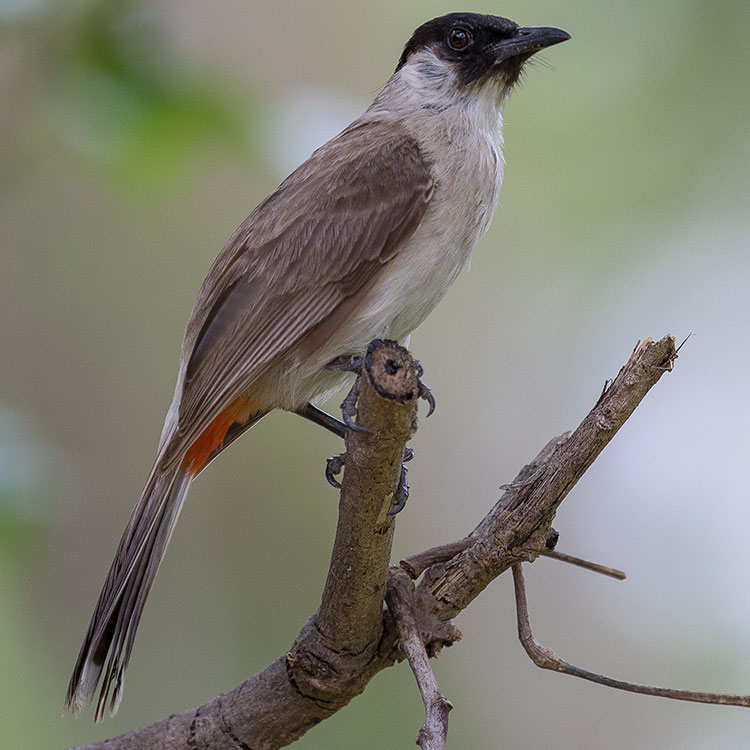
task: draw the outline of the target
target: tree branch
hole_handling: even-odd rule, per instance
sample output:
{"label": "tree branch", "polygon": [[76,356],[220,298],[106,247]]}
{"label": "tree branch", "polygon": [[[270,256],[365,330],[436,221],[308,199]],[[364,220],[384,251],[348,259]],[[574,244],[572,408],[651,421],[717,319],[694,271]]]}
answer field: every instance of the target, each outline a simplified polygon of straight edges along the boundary
{"label": "tree branch", "polygon": [[473,543],[447,562],[430,566],[416,591],[419,599],[441,620],[447,620],[462,610],[495,578],[517,562],[532,561],[551,544],[552,523],[557,508],[583,474],[628,418],[649,390],[665,372],[670,371],[677,356],[672,335],[655,342],[650,338],[638,345],[615,379],[603,391],[594,407],[573,433],[552,440],[528,467],[524,467],[493,508],[470,535]]}
{"label": "tree branch", "polygon": [[[415,426],[416,383],[401,402],[372,389],[372,373],[364,378],[359,401],[359,418],[369,432],[351,433],[347,439],[347,462],[336,541],[321,609],[303,628],[290,652],[232,691],[200,707],[113,740],[89,746],[88,750],[103,748],[109,750],[210,747],[219,750],[241,747],[266,750],[290,744],[309,728],[332,714],[361,692],[375,673],[404,658],[412,643],[413,623],[405,627],[399,612],[381,611],[393,519],[386,515],[399,474],[404,445]],[[673,337],[667,336],[657,342],[649,339],[638,345],[614,381],[605,388],[594,407],[572,435],[565,434],[550,441],[530,464],[523,468],[485,518],[463,540],[407,558],[404,567],[414,578],[425,572],[413,595],[413,612],[428,655],[432,658],[461,637],[452,620],[497,576],[519,562],[531,561],[554,546],[558,535],[550,525],[561,502],[663,373],[671,370],[676,354]],[[413,359],[402,367],[411,385]]]}
{"label": "tree branch", "polygon": [[620,580],[624,580],[628,577],[623,571],[586,560],[552,549],[542,551],[541,555],[547,557],[592,571],[607,576]]}

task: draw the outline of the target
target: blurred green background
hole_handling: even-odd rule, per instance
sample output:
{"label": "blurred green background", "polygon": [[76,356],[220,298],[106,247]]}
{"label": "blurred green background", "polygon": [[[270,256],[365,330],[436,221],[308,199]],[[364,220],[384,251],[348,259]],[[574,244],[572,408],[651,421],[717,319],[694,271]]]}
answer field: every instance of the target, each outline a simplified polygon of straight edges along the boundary
{"label": "blurred green background", "polygon": [[[410,31],[428,18],[457,9],[497,13],[526,24],[560,25],[574,38],[537,59],[505,108],[506,180],[496,221],[450,295],[411,340],[438,400],[438,412],[420,426],[410,471],[411,501],[398,521],[394,558],[464,535],[495,500],[499,489],[550,437],[578,424],[640,337],[695,334],[681,351],[676,371],[663,379],[563,505],[556,522],[561,550],[627,569],[629,581],[618,583],[543,559],[527,569],[532,621],[539,639],[570,661],[626,679],[687,688],[750,692],[750,551],[748,354],[743,340],[750,310],[750,4],[745,0],[484,2],[462,9],[444,2],[233,2],[0,0],[0,352],[0,747],[59,748],[113,735],[191,707],[235,686],[284,651],[318,604],[335,524],[336,496],[323,480],[324,458],[340,449],[336,440],[291,415],[272,415],[218,460],[193,488],[141,625],[120,714],[103,725],[59,716],[67,681],[103,577],[148,470],[171,394],[182,331],[200,282],[222,242],[287,172],[366,107],[392,70]],[[457,620],[465,639],[436,662],[437,679],[454,705],[449,742],[455,748],[747,748],[750,713],[623,694],[535,669],[516,642],[510,581],[504,576]],[[410,747],[422,720],[422,704],[406,665],[378,675],[364,695],[299,741],[299,748]]]}

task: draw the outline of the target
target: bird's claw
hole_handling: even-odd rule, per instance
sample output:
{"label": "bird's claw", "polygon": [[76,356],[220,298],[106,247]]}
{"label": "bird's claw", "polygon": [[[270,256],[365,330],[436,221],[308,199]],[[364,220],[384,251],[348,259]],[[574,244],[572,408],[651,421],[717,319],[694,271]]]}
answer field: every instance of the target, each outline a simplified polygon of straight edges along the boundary
{"label": "bird's claw", "polygon": [[417,375],[418,397],[426,401],[428,405],[428,412],[426,416],[429,417],[435,411],[436,403],[435,399],[429,387],[422,379],[422,375],[424,374],[424,370],[420,363],[416,361],[417,371]]}
{"label": "bird's claw", "polygon": [[[392,501],[393,505],[386,515],[393,516],[399,513],[405,507],[409,494],[409,486],[407,482],[407,470],[406,465],[402,464],[398,486],[395,493]],[[411,456],[408,460],[413,457],[413,451],[411,451]]]}
{"label": "bird's claw", "polygon": [[352,387],[347,395],[341,405],[342,419],[345,425],[351,430],[355,432],[365,432],[368,430],[363,426],[358,424],[353,421],[356,413],[356,405],[359,394],[361,378],[362,377],[358,375]]}
{"label": "bird's claw", "polygon": [[346,461],[346,452],[330,457],[326,461],[326,466],[325,475],[326,479],[330,485],[337,489],[341,489],[342,485],[336,477],[342,470]]}

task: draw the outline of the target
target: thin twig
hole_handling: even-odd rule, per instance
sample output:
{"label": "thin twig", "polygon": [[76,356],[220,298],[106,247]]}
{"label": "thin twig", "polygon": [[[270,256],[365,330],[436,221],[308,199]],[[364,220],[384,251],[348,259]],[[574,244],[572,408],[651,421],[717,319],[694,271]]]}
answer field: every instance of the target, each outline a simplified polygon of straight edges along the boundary
{"label": "thin twig", "polygon": [[570,564],[620,580],[625,580],[627,576],[625,572],[564,553],[554,550],[543,550],[540,555],[553,559]]}
{"label": "thin twig", "polygon": [[679,352],[688,340],[695,335],[694,332],[690,332],[681,343],[680,345],[676,347],[676,352]]}
{"label": "thin twig", "polygon": [[620,690],[642,694],[692,702],[750,707],[750,695],[737,695],[691,691],[650,686],[618,680],[577,667],[562,660],[550,649],[538,643],[533,637],[528,615],[528,607],[522,565],[517,563],[512,566],[516,602],[519,639],[530,658],[538,667],[567,674]]}
{"label": "thin twig", "polygon": [[448,715],[453,706],[440,692],[419,628],[414,609],[414,589],[412,581],[402,568],[392,567],[389,572],[386,602],[398,629],[400,645],[404,652],[417,682],[425,707],[426,715],[425,722],[417,735],[416,742],[423,750],[445,750],[447,741]]}

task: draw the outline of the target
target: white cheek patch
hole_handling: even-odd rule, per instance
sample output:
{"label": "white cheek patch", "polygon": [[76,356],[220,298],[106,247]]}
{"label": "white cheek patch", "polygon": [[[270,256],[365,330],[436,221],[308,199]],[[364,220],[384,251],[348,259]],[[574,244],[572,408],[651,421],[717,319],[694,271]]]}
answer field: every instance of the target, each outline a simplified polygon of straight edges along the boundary
{"label": "white cheek patch", "polygon": [[411,55],[407,62],[399,71],[401,82],[410,92],[410,96],[422,101],[426,105],[448,106],[455,102],[457,86],[455,66],[439,57],[430,49],[423,49]]}
{"label": "white cheek patch", "polygon": [[432,84],[438,79],[453,78],[453,67],[438,57],[432,52],[428,50],[424,50],[412,56],[412,57],[405,67],[410,68],[413,60],[413,67],[418,76],[428,79]]}

